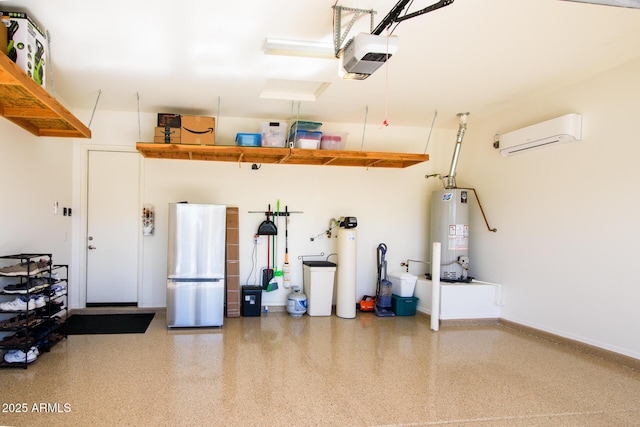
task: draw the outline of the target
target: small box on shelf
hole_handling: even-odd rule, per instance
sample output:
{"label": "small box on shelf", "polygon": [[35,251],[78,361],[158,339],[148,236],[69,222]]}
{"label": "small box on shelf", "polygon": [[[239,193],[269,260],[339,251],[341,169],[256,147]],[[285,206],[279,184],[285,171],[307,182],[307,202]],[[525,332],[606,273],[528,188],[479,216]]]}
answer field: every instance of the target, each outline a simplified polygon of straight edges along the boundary
{"label": "small box on shelf", "polygon": [[261,134],[253,133],[237,133],[235,141],[238,146],[251,147],[261,147]]}
{"label": "small box on shelf", "polygon": [[[43,31],[27,13],[21,12],[16,12],[0,11],[0,16],[8,17],[7,36],[5,47],[7,56],[23,71],[37,83],[42,87],[46,87],[46,38]],[[2,27],[7,19],[2,17]]]}
{"label": "small box on shelf", "polygon": [[181,115],[172,113],[158,113],[157,122],[157,126],[163,128],[167,126],[167,125],[171,128],[181,128]]}
{"label": "small box on shelf", "polygon": [[182,144],[207,145],[215,145],[215,118],[204,116],[181,115],[181,136]]}
{"label": "small box on shelf", "polygon": [[172,127],[156,127],[154,134],[154,143],[181,143],[181,129]]}

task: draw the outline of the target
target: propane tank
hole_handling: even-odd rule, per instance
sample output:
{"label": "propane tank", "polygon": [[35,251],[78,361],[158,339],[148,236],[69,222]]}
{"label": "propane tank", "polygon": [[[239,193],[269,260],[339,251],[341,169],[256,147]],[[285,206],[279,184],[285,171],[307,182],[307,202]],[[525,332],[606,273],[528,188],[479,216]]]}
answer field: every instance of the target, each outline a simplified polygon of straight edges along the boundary
{"label": "propane tank", "polygon": [[307,307],[307,297],[300,289],[296,287],[293,292],[288,295],[287,300],[287,312],[293,317],[300,317],[306,313]]}

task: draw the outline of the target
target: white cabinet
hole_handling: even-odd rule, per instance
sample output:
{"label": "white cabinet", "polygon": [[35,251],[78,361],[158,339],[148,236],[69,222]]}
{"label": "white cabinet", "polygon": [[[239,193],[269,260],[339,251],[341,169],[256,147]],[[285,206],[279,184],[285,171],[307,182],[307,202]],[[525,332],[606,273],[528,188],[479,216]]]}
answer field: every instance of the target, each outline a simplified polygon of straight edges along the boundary
{"label": "white cabinet", "polygon": [[[453,283],[441,282],[440,320],[467,319],[491,319],[500,317],[500,287],[496,285],[476,283]],[[417,309],[431,315],[432,300],[431,293],[433,281],[425,279],[418,279],[414,296],[419,297]]]}

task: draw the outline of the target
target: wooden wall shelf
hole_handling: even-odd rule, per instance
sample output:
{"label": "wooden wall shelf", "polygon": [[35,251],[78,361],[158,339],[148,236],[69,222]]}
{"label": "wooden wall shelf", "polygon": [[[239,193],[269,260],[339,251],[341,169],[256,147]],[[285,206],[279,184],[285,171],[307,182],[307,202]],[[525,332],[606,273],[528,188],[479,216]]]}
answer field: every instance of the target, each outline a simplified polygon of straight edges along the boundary
{"label": "wooden wall shelf", "polygon": [[78,138],[91,138],[91,131],[44,89],[23,72],[10,58],[0,52],[0,114],[8,120],[37,136],[44,136]]}
{"label": "wooden wall shelf", "polygon": [[429,160],[429,155],[424,154],[348,151],[342,150],[321,150],[257,147],[219,146],[152,143],[137,143],[136,148],[145,158],[197,160],[255,163],[318,165],[368,167],[389,168],[405,168]]}

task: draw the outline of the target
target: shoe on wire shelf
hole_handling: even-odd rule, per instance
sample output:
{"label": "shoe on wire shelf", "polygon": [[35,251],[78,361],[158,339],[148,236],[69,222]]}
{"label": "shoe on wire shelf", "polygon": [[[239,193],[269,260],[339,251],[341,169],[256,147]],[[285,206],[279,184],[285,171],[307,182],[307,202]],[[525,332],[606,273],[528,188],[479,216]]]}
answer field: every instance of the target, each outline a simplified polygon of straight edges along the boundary
{"label": "shoe on wire shelf", "polygon": [[38,347],[32,346],[27,353],[21,350],[13,349],[4,354],[4,358],[5,362],[10,363],[30,363],[36,360],[39,354]]}

